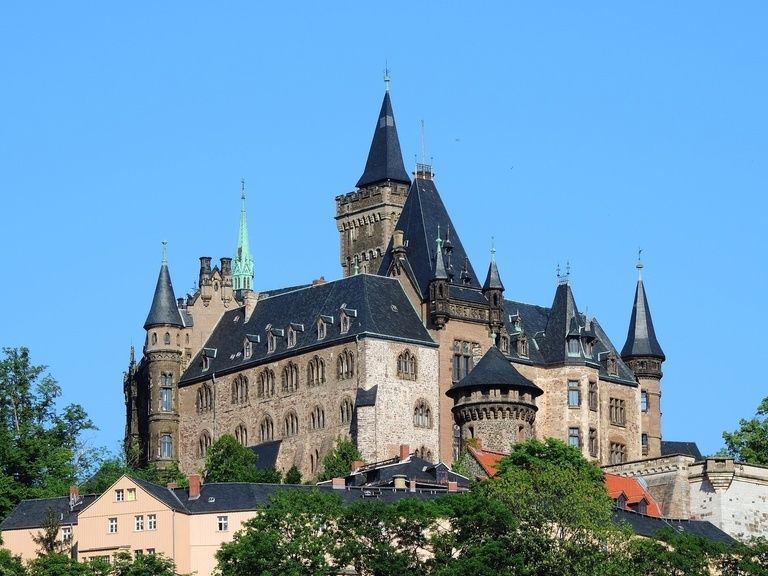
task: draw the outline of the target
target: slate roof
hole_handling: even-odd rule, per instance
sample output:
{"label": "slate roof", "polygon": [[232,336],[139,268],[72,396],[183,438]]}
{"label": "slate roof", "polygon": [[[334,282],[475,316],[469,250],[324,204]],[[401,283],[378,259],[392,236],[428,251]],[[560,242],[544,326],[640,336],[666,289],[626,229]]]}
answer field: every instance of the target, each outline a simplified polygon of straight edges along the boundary
{"label": "slate roof", "polygon": [[[217,373],[240,370],[244,367],[268,362],[307,351],[353,340],[357,337],[374,337],[433,346],[437,346],[423,325],[397,279],[358,273],[353,276],[288,292],[283,292],[259,300],[249,320],[245,322],[242,308],[225,312],[201,351],[192,361],[179,383],[184,385]],[[267,326],[284,331],[277,338],[276,350],[268,353]],[[340,317],[344,306],[349,312],[350,326],[346,334],[341,334]],[[296,329],[296,344],[291,349],[287,348],[287,336],[289,325]],[[326,323],[326,337],[318,341],[317,324],[322,316]],[[253,353],[250,359],[244,359],[244,343],[247,338],[252,342]],[[202,370],[202,354],[208,354],[210,365],[208,370]]]}
{"label": "slate roof", "polygon": [[77,524],[79,512],[99,496],[93,495],[83,495],[76,506],[70,507],[70,496],[24,500],[20,502],[0,524],[0,531],[40,527],[45,524],[49,511],[52,510],[62,525],[72,525]]}
{"label": "slate roof", "polygon": [[[418,291],[423,299],[427,299],[429,284],[435,272],[438,231],[444,236],[450,230],[451,237],[449,254],[443,249],[444,267],[451,282],[449,291],[452,298],[467,299],[462,297],[470,288],[475,290],[474,298],[482,298],[482,302],[487,302],[480,291],[481,287],[467,254],[433,181],[428,179],[416,178],[412,183],[406,200],[395,228],[404,232],[405,253]],[[391,240],[382,260],[378,274],[387,275],[393,262],[393,244]],[[462,284],[461,279],[462,271],[465,266],[469,277],[468,284]]]}
{"label": "slate roof", "polygon": [[263,470],[275,468],[280,449],[281,441],[280,439],[266,442],[250,447],[250,449],[257,455],[257,468]]}
{"label": "slate roof", "polygon": [[[394,485],[394,476],[405,476],[409,480],[415,480],[420,487],[431,486],[445,491],[448,481],[457,482],[458,487],[467,488],[470,483],[469,479],[452,471],[443,462],[433,463],[412,454],[405,460],[394,459],[377,464],[365,466],[345,477],[346,486],[363,487],[385,487]],[[317,484],[319,486],[331,485],[331,480]]]}
{"label": "slate roof", "polygon": [[622,509],[616,508],[614,512],[614,520],[620,523],[627,523],[637,535],[654,538],[661,530],[670,528],[676,531],[701,536],[713,541],[725,544],[731,544],[736,542],[732,537],[708,521],[704,521],[681,519],[675,519],[657,518]]}
{"label": "slate roof", "polygon": [[498,348],[492,345],[470,372],[463,378],[454,384],[448,392],[451,396],[451,391],[476,388],[483,388],[493,385],[499,385],[529,392],[535,397],[542,395],[544,391],[530,380],[525,377],[515,368]]}
{"label": "slate roof", "polygon": [[150,310],[144,325],[145,330],[154,325],[168,325],[181,327],[184,325],[179,311],[173,289],[167,264],[162,262]]}
{"label": "slate roof", "polygon": [[410,179],[404,167],[401,150],[393,113],[389,92],[386,91],[376,125],[365,168],[363,173],[356,185],[359,188],[382,182],[391,181],[409,184]]}
{"label": "slate roof", "polygon": [[504,290],[503,284],[501,280],[495,258],[492,258],[489,267],[485,282],[483,286],[483,290],[496,289]]}
{"label": "slate roof", "polygon": [[639,357],[654,357],[665,361],[665,355],[656,337],[642,279],[639,279],[637,284],[632,313],[626,342],[621,352],[622,358]]}
{"label": "slate roof", "polygon": [[661,456],[682,455],[691,456],[697,461],[703,460],[704,458],[695,442],[662,441],[661,442]]}

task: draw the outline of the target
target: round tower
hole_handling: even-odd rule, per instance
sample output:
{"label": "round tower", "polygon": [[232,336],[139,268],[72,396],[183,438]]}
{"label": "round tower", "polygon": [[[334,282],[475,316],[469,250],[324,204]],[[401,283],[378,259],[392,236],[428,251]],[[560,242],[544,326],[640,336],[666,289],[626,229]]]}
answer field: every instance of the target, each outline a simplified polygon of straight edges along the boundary
{"label": "round tower", "polygon": [[533,427],[537,410],[535,399],[543,393],[541,389],[518,372],[496,346],[492,346],[469,374],[453,386],[447,393],[454,401],[453,413],[463,441],[478,439],[484,449],[508,454],[511,444],[533,437]]}

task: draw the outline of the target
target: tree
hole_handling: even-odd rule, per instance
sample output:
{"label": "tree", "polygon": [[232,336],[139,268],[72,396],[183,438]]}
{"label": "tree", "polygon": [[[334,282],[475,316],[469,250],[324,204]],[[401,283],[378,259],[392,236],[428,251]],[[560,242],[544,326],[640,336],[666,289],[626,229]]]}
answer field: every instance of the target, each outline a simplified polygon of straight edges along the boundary
{"label": "tree", "polygon": [[28,349],[3,348],[4,357],[0,362],[0,517],[4,517],[21,499],[66,495],[69,486],[85,473],[93,460],[93,451],[84,447],[81,436],[84,431],[96,429],[81,405],[71,404],[60,409],[55,405],[62,391],[55,380],[45,372],[46,367],[31,365]]}
{"label": "tree", "polygon": [[175,564],[172,560],[161,555],[150,555],[132,556],[130,552],[126,551],[121,551],[115,556],[109,576],[177,576]]}
{"label": "tree", "polygon": [[40,556],[64,551],[64,543],[58,538],[61,525],[57,513],[53,508],[49,508],[46,512],[46,516],[43,525],[38,533],[32,536],[33,541],[39,546],[38,553]]}
{"label": "tree", "polygon": [[216,441],[209,447],[205,463],[204,478],[206,482],[247,482],[280,483],[282,479],[281,473],[273,468],[261,469],[257,467],[257,455],[250,449],[241,445],[234,436],[225,434]]}
{"label": "tree", "polygon": [[352,463],[357,460],[362,460],[362,457],[356,446],[348,439],[340,437],[337,440],[335,448],[324,457],[323,462],[323,471],[319,478],[320,481],[328,480],[337,477],[345,477],[350,474]]}
{"label": "tree", "polygon": [[0,548],[0,576],[27,576],[27,571],[22,561],[20,556],[14,556],[9,550]]}
{"label": "tree", "polygon": [[727,454],[739,461],[762,465],[768,465],[768,396],[760,402],[755,417],[750,419],[740,419],[739,428],[733,432],[724,432],[723,437]]}
{"label": "tree", "polygon": [[284,484],[301,484],[302,480],[301,474],[297,467],[294,465],[286,472],[284,479]]}

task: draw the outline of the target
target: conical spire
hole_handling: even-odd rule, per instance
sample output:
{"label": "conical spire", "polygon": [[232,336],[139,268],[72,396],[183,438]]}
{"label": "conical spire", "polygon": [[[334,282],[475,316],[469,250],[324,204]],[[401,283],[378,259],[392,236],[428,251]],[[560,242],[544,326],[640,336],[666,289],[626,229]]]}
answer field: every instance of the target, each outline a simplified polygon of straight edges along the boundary
{"label": "conical spire", "polygon": [[172,285],[166,257],[166,242],[163,242],[163,255],[158,280],[156,286],[150,311],[144,325],[145,330],[154,325],[166,325],[183,327],[182,320],[178,309],[176,300]]}
{"label": "conical spire", "polygon": [[643,262],[638,258],[638,262],[636,266],[638,270],[638,277],[632,313],[626,342],[621,353],[622,358],[643,357],[655,357],[665,361],[665,355],[656,337],[651,315],[648,305],[642,277]]}
{"label": "conical spire", "polygon": [[243,179],[241,182],[241,208],[237,247],[235,257],[233,263],[233,290],[251,290],[254,273],[254,265],[250,250],[247,222],[246,208],[245,183]]}
{"label": "conical spire", "polygon": [[447,279],[447,274],[445,268],[443,252],[442,247],[442,240],[440,234],[440,229],[438,224],[438,231],[436,241],[435,266],[434,271],[434,279]]}
{"label": "conical spire", "polygon": [[491,250],[491,260],[487,276],[483,288],[483,292],[492,289],[505,290],[499,274],[496,262],[495,255],[496,251],[494,246]]}
{"label": "conical spire", "polygon": [[388,88],[386,90],[374,133],[365,169],[363,174],[357,183],[358,189],[374,184],[387,181],[391,181],[410,184],[410,180],[404,166]]}

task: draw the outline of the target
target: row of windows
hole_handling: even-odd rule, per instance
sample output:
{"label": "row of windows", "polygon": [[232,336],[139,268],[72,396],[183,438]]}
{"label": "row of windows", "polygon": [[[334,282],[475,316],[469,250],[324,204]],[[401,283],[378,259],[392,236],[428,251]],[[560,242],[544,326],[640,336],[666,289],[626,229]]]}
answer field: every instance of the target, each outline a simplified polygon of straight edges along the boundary
{"label": "row of windows", "polygon": [[[146,517],[146,530],[157,530],[157,514],[148,514]],[[145,531],[145,515],[136,515],[134,518],[134,531]],[[113,534],[118,533],[118,517],[109,517],[107,524],[108,524],[107,529],[108,533]]]}
{"label": "row of windows", "polygon": [[478,347],[477,343],[455,340],[453,350],[453,380],[458,381],[465,377],[470,372],[474,365],[474,350]]}
{"label": "row of windows", "polygon": [[[166,345],[170,345],[172,340],[170,332],[165,332],[163,338],[163,343]],[[156,345],[158,341],[158,337],[156,332],[152,332],[151,337],[151,344]],[[179,332],[176,335],[176,345],[181,347],[181,341]],[[188,333],[185,336],[185,340],[187,347],[190,342],[190,337]]]}
{"label": "row of windows", "polygon": [[[611,464],[617,464],[626,462],[627,458],[627,452],[625,443],[611,442],[609,446],[609,460]],[[569,427],[568,432],[568,444],[573,447],[581,449],[583,442],[581,429],[577,427]],[[599,450],[599,444],[597,430],[594,428],[589,428],[588,437],[588,448],[590,456],[597,457]],[[647,434],[642,433],[642,442],[643,454],[647,454],[648,438]]]}
{"label": "row of windows", "polygon": [[[581,383],[577,380],[568,380],[568,406],[572,408],[580,407],[582,403]],[[590,410],[596,411],[598,408],[598,390],[596,382],[590,381],[588,385],[588,405]]]}

